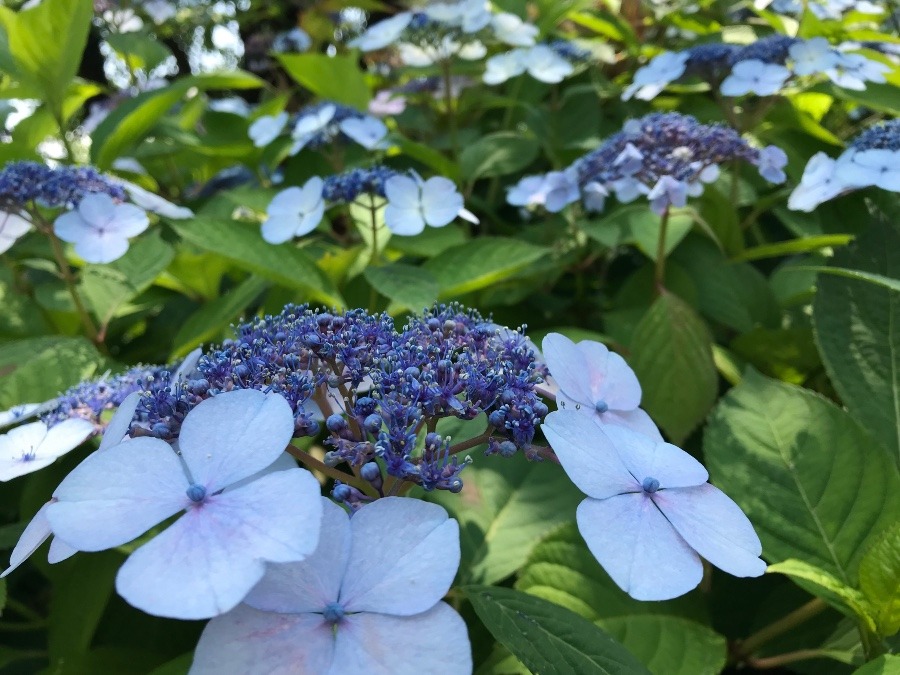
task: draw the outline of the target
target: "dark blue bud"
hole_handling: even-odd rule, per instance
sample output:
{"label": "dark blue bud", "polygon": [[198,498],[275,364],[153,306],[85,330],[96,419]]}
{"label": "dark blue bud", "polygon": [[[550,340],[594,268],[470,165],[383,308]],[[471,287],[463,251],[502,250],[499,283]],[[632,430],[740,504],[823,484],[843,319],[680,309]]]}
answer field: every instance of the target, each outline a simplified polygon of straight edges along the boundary
{"label": "dark blue bud", "polygon": [[168,438],[171,434],[171,430],[168,425],[162,422],[159,422],[154,424],[151,428],[151,432],[153,436],[160,438]]}
{"label": "dark blue bud", "polygon": [[314,350],[322,345],[322,341],[320,337],[313,333],[309,333],[304,335],[302,339],[304,345],[309,348]]}
{"label": "dark blue bud", "polygon": [[364,479],[370,482],[374,482],[381,479],[381,470],[379,466],[376,462],[368,462],[361,467],[360,474]]}
{"label": "dark blue bud", "polygon": [[377,434],[381,429],[383,421],[380,415],[376,414],[369,414],[364,421],[364,428],[372,434]]}
{"label": "dark blue bud", "polygon": [[607,403],[602,400],[600,400],[595,403],[595,409],[598,413],[602,414],[608,411],[609,407]]}
{"label": "dark blue bud", "polygon": [[324,609],[322,613],[324,620],[330,623],[336,624],[343,620],[345,614],[345,610],[339,603],[333,602],[335,603],[329,603]]}
{"label": "dark blue bud", "polygon": [[437,367],[439,371],[446,371],[452,368],[452,362],[447,359],[442,359],[437,362]]}
{"label": "dark blue bud", "polygon": [[493,427],[498,428],[504,428],[506,416],[504,411],[500,410],[494,410],[489,416],[489,422]]}
{"label": "dark blue bud", "polygon": [[205,487],[197,484],[191,484],[186,491],[187,496],[192,501],[196,503],[202,502],[205,498],[207,493]]}
{"label": "dark blue bud", "polygon": [[499,451],[502,456],[506,457],[510,457],[514,455],[517,450],[516,445],[512,442],[507,440],[500,443],[499,446]]}
{"label": "dark blue bud", "polygon": [[348,427],[348,421],[341,415],[336,413],[329,416],[326,421],[326,428],[333,433],[339,433]]}
{"label": "dark blue bud", "polygon": [[650,493],[654,493],[660,488],[660,484],[658,480],[654,478],[650,477],[645,477],[642,482],[642,488],[645,492]]}
{"label": "dark blue bud", "polygon": [[327,385],[332,388],[338,388],[341,383],[341,379],[337,375],[331,374],[327,379]]}
{"label": "dark blue bud", "polygon": [[332,496],[336,501],[343,502],[350,498],[352,494],[351,488],[347,485],[343,484],[338,484],[333,488],[332,492]]}
{"label": "dark blue bud", "polygon": [[404,372],[407,377],[413,378],[417,378],[421,375],[419,368],[413,366],[406,368]]}
{"label": "dark blue bud", "polygon": [[460,478],[455,478],[449,482],[447,489],[452,493],[456,494],[460,492],[463,488],[463,482]]}
{"label": "dark blue bud", "polygon": [[338,452],[330,451],[325,453],[323,460],[323,463],[330,467],[334,467],[341,463],[342,460]]}
{"label": "dark blue bud", "polygon": [[330,314],[326,313],[322,313],[324,314],[319,315],[316,320],[318,325],[321,327],[325,327],[332,323],[334,317]]}
{"label": "dark blue bud", "polygon": [[439,449],[443,442],[443,438],[438,434],[433,432],[427,434],[425,438],[425,445],[426,449],[433,450]]}
{"label": "dark blue bud", "polygon": [[249,367],[244,364],[239,364],[234,367],[233,371],[234,375],[241,379],[245,379],[250,375],[250,371]]}
{"label": "dark blue bud", "polygon": [[210,383],[204,378],[190,381],[188,384],[188,389],[194,394],[198,396],[202,396],[206,394],[210,387]]}
{"label": "dark blue bud", "polygon": [[440,321],[436,318],[432,317],[433,318],[428,319],[426,323],[427,327],[432,331],[436,331],[440,329],[441,325]]}
{"label": "dark blue bud", "polygon": [[549,408],[542,402],[538,401],[533,404],[532,408],[535,416],[542,418],[546,417],[549,412]]}
{"label": "dark blue bud", "polygon": [[283,342],[287,340],[287,334],[283,331],[279,331],[275,333],[274,337],[274,341],[279,342]]}
{"label": "dark blue bud", "polygon": [[500,398],[501,402],[505,404],[511,404],[515,399],[515,392],[509,390],[505,390],[501,393]]}

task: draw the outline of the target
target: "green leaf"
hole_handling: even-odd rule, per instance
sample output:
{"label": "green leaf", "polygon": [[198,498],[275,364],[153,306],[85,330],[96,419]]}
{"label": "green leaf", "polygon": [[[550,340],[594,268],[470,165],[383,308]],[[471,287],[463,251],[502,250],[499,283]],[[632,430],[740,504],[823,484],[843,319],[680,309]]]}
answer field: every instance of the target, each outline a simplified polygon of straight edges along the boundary
{"label": "green leaf", "polygon": [[874,542],[862,558],[859,571],[860,589],[874,610],[874,618],[880,635],[889,637],[900,631],[900,523],[896,523]]}
{"label": "green leaf", "polygon": [[84,338],[66,337],[59,336],[27,339],[0,344],[0,410],[22,402],[42,402],[57,396],[68,388],[102,372],[107,365],[105,360],[91,343]]}
{"label": "green leaf", "polygon": [[[656,261],[661,221],[660,217],[643,205],[627,205],[616,210],[602,218],[581,223],[582,228],[592,238],[608,247],[616,246],[627,243],[633,243],[651,260]],[[693,228],[694,220],[690,214],[676,211],[671,214],[667,226],[664,251],[667,257]]]}
{"label": "green leaf", "polygon": [[[813,319],[816,338],[828,374],[847,408],[885,447],[900,464],[900,285],[894,290],[862,280],[820,275],[813,311]],[[858,240],[855,246],[835,256],[834,265],[888,277],[893,280],[900,278],[900,225],[880,221],[875,223]]]}
{"label": "green leaf", "polygon": [[823,235],[806,237],[778,243],[762,245],[747,249],[733,257],[733,261],[747,261],[794,255],[816,251],[828,247],[838,247],[845,246],[853,239],[853,235],[842,235]]}
{"label": "green leaf", "polygon": [[441,299],[457,296],[490,286],[510,277],[531,263],[550,253],[547,249],[520,240],[492,237],[480,237],[466,243],[445,250],[441,256],[431,259],[423,267],[432,273],[439,285]]}
{"label": "green leaf", "polygon": [[853,675],[900,675],[900,655],[884,654],[866,664],[854,671]]}
{"label": "green leaf", "polygon": [[64,568],[54,586],[50,607],[48,637],[48,648],[51,665],[61,664],[72,657],[87,652],[113,590],[115,574],[123,561],[123,555],[112,550],[99,553],[81,554]]}
{"label": "green leaf", "polygon": [[288,73],[294,80],[320,98],[348,105],[362,111],[366,111],[370,98],[370,92],[363,73],[359,68],[356,54],[330,56],[325,54],[308,53],[304,54],[276,54],[277,58]]}
{"label": "green leaf", "polygon": [[740,384],[722,399],[710,419],[704,438],[704,454],[713,482],[740,505],[760,534],[766,559],[774,563],[794,558],[824,570],[849,587],[856,585],[859,564],[869,537],[876,536],[900,516],[900,477],[893,461],[846,412],[812,391],[770,380],[751,370]]}
{"label": "green leaf", "polygon": [[812,266],[798,266],[791,269],[791,271],[802,272],[807,272],[811,271],[826,274],[833,275],[874,284],[895,292],[900,292],[900,280],[877,274],[857,270],[838,267]]}
{"label": "green leaf", "polygon": [[515,173],[524,169],[536,159],[540,151],[540,145],[536,138],[514,132],[498,132],[483,136],[463,150],[460,156],[460,172],[463,179],[473,181],[478,178],[503,176]]}
{"label": "green leaf", "polygon": [[510,459],[494,457],[481,458],[463,474],[464,486],[460,495],[438,491],[429,494],[427,498],[445,507],[460,523],[463,558],[466,562],[459,571],[465,583],[495,583],[516,572],[525,562],[530,552],[540,538],[565,522],[574,520],[575,507],[582,498],[559,467],[545,462],[529,462],[520,453]]}
{"label": "green leaf", "polygon": [[364,273],[366,280],[381,294],[397,305],[399,309],[409,309],[417,312],[434,304],[438,297],[439,287],[437,282],[432,273],[423,268],[399,263],[395,263],[381,267],[368,267]]}
{"label": "green leaf", "polygon": [[188,652],[169,661],[152,670],[148,675],[187,675],[192,664],[194,655],[194,652]]}
{"label": "green leaf", "polygon": [[712,354],[712,340],[706,325],[686,303],[665,290],[657,299],[633,331],[630,363],[642,385],[643,393],[642,405],[675,443],[680,443],[703,420],[715,401],[718,387],[718,376]]}
{"label": "green leaf", "polygon": [[106,36],[106,42],[114,49],[118,56],[124,60],[132,71],[139,70],[149,72],[172,55],[171,50],[150,34],[141,32],[131,32],[127,33],[112,33]]}
{"label": "green leaf", "polygon": [[80,291],[91,310],[101,321],[106,322],[116,315],[122,304],[127,302],[148,288],[174,258],[174,250],[159,237],[157,232],[134,241],[124,256],[109,264],[103,265],[87,265],[82,272]]}
{"label": "green leaf", "polygon": [[872,608],[860,591],[847,585],[828,573],[817,567],[795,559],[789,559],[782,562],[771,565],[767,568],[767,573],[779,573],[790,577],[807,591],[816,596],[843,612],[864,622],[869,630],[874,631],[875,627]]}
{"label": "green leaf", "polygon": [[45,101],[55,117],[59,119],[63,118],[63,102],[70,83],[77,73],[87,41],[93,15],[93,3],[88,0],[46,0],[35,6],[17,13],[7,8],[0,8],[0,24],[4,33],[5,46],[12,60],[5,58],[0,61],[0,68],[9,69],[14,62],[14,68],[9,74],[26,85],[35,86],[42,94],[41,98]]}
{"label": "green leaf", "polygon": [[571,611],[535,597],[508,588],[475,586],[462,588],[481,620],[496,639],[508,649],[533,672],[549,675],[636,675],[649,672],[624,647],[594,625]]}
{"label": "green leaf", "polygon": [[174,221],[170,224],[185,240],[205,250],[213,252],[227,259],[237,266],[288,287],[303,290],[313,298],[331,305],[343,306],[344,302],[335,287],[320,271],[306,253],[290,244],[272,245],[263,240],[257,227],[244,223],[213,218],[201,214],[189,221]]}
{"label": "green leaf", "polygon": [[203,305],[198,311],[188,317],[178,330],[173,342],[174,346],[171,358],[184,356],[201,343],[214,338],[233,321],[240,318],[247,306],[267,288],[268,284],[265,280],[251,276],[220,297]]}

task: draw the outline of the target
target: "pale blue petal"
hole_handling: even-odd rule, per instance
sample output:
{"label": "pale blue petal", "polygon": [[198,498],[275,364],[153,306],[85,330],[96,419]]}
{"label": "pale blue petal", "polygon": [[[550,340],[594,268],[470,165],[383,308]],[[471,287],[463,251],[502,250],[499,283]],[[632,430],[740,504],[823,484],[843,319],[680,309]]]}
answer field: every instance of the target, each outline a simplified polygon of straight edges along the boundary
{"label": "pale blue petal", "polygon": [[397,207],[392,203],[388,203],[384,211],[384,220],[385,224],[392,233],[403,236],[411,236],[421,233],[425,227],[425,222],[418,208],[409,208]]}
{"label": "pale blue petal", "polygon": [[680,536],[657,508],[649,497],[642,493],[618,495],[604,500],[586,499],[577,508],[577,522],[579,530],[591,552],[617,585],[634,598],[640,600],[665,600],[680,596],[696,587],[702,579],[703,569],[700,558]]}
{"label": "pale blue petal", "polygon": [[189,675],[302,675],[325,675],[332,666],[335,643],[332,626],[318,614],[299,614],[291,615],[263,612],[244,605],[240,605],[233,610],[210,621],[204,630],[195,651]]}
{"label": "pale blue petal", "polygon": [[395,616],[372,613],[351,614],[338,626],[333,667],[326,675],[346,675],[350,673],[364,673],[368,675],[470,675],[473,667],[469,639],[465,623],[456,611],[444,602],[440,602],[427,612],[413,616]]}
{"label": "pale blue petal", "polygon": [[640,484],[646,478],[655,478],[663,488],[676,488],[703,485],[708,479],[708,473],[701,463],[678,447],[668,443],[655,441],[645,435],[623,427],[611,426],[604,429],[618,451],[623,462]]}
{"label": "pale blue petal", "polygon": [[416,499],[387,497],[367,505],[355,513],[351,521],[351,554],[339,600],[348,612],[376,612],[407,616],[430,609],[447,593],[458,569],[460,558],[459,526],[442,507]]}
{"label": "pale blue petal", "polygon": [[6,577],[32,555],[51,535],[51,529],[46,517],[46,510],[52,502],[46,502],[38,511],[23,531],[11,554],[9,567],[0,574],[0,578]]}
{"label": "pale blue petal", "polygon": [[152,527],[186,507],[190,502],[185,492],[189,484],[180,461],[171,447],[160,439],[141,437],[90,455],[64,479],[53,495],[59,500],[48,507],[47,516],[54,534],[72,547],[84,551],[98,551],[128,543]]}
{"label": "pale blue petal", "polygon": [[572,399],[583,405],[593,408],[594,404],[587,375],[587,365],[585,361],[585,356],[573,341],[558,333],[549,333],[544,337],[541,347],[550,373],[562,392]]}
{"label": "pale blue petal", "polygon": [[559,410],[549,414],[541,428],[569,478],[583,492],[596,500],[627,492],[641,491],[640,483],[630,474],[622,461],[612,440],[588,415],[572,410]]}
{"label": "pale blue petal", "polygon": [[664,440],[658,428],[647,413],[641,407],[626,411],[620,410],[611,410],[598,416],[602,425],[608,424],[622,426],[642,434],[658,442],[662,442]]}
{"label": "pale blue petal", "polygon": [[228,486],[271,465],[289,444],[294,432],[294,417],[288,402],[279,394],[264,394],[260,391],[246,389],[227,392],[203,401],[186,416],[179,435],[179,447],[194,483],[204,486],[209,494]]}
{"label": "pale blue petal", "polygon": [[103,432],[103,435],[98,450],[104,450],[118,444],[123,441],[128,432],[137,407],[142,397],[142,392],[133,392],[124,399],[116,411]]}
{"label": "pale blue petal", "polygon": [[694,487],[659,491],[653,495],[654,501],[679,533],[697,552],[715,566],[733,575],[743,577],[754,577],[764,574],[767,564],[761,560],[762,546],[753,526],[738,505],[722,492],[708,483]]}
{"label": "pale blue petal", "polygon": [[316,550],[300,563],[269,564],[265,576],[244,599],[244,603],[257,609],[271,612],[294,613],[321,611],[325,606],[338,600],[342,581],[349,558],[351,542],[350,519],[344,510],[323,496],[323,515],[320,538]]}
{"label": "pale blue petal", "polygon": [[74,247],[75,253],[88,263],[103,264],[115,261],[127,252],[129,246],[128,239],[115,233],[102,233],[98,230],[91,229],[79,240],[75,242]]}

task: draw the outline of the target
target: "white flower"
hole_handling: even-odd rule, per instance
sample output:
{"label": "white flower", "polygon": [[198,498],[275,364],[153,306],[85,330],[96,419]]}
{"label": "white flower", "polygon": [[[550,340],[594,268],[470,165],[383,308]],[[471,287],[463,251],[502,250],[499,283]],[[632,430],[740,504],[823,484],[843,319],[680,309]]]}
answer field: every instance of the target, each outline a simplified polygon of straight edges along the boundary
{"label": "white flower", "polygon": [[459,527],[440,506],[418,500],[387,496],[361,508],[351,517],[325,498],[320,541],[317,550],[301,563],[270,565],[264,578],[236,609],[209,622],[196,648],[190,675],[297,673],[340,675],[351,673],[387,675],[469,675],[472,671],[471,650],[464,621],[450,606],[440,601],[451,585],[460,561]]}
{"label": "white flower", "polygon": [[672,177],[672,176],[665,175],[660,177],[655,185],[647,194],[647,198],[651,201],[651,209],[660,216],[672,206],[678,207],[682,207],[686,205],[688,193],[688,188],[687,184]]}
{"label": "white flower", "polygon": [[396,235],[413,235],[421,233],[427,225],[433,227],[444,227],[459,216],[477,224],[477,218],[465,209],[462,195],[457,192],[455,184],[447,178],[436,176],[424,181],[417,175],[411,177],[399,175],[389,178],[385,184],[385,192],[388,202],[384,214],[385,225]]}
{"label": "white flower", "polygon": [[544,83],[559,83],[574,72],[574,66],[547,45],[537,45],[527,50],[525,57],[525,68],[532,77]]}
{"label": "white flower", "polygon": [[833,67],[839,62],[841,55],[833,49],[827,39],[819,36],[805,41],[793,44],[788,50],[793,62],[792,70],[799,75],[811,75],[819,73]]}
{"label": "white flower", "polygon": [[298,119],[292,131],[292,137],[294,141],[291,150],[292,155],[297,153],[302,149],[319,134],[329,126],[335,114],[336,110],[335,105],[326,105],[315,111],[309,113]]}
{"label": "white flower", "polygon": [[41,404],[27,403],[14,406],[5,411],[0,411],[0,428],[6,427],[33,416],[40,413],[40,410],[47,404]]}
{"label": "white flower", "polygon": [[626,88],[622,95],[622,100],[628,100],[633,97],[643,100],[652,100],[670,83],[681,77],[684,73],[689,55],[685,52],[663,52],[635,72],[633,83]]}
{"label": "white flower", "polygon": [[356,47],[366,52],[384,48],[395,42],[409,25],[413,17],[412,12],[403,12],[369,27],[362,35],[348,42],[349,47]]}
{"label": "white flower", "polygon": [[835,66],[825,71],[826,76],[835,84],[846,89],[861,91],[866,89],[866,82],[883,83],[887,82],[884,76],[891,69],[884,64],[867,58],[859,54],[840,54],[839,60]]}
{"label": "white flower", "polygon": [[248,130],[248,134],[255,147],[264,147],[268,145],[277,138],[287,124],[289,117],[288,112],[282,112],[276,115],[264,115],[255,120],[250,126]]}
{"label": "white flower", "polygon": [[900,151],[884,149],[870,149],[859,151],[853,150],[846,152],[838,158],[835,168],[835,176],[837,180],[847,187],[859,188],[869,186],[874,186],[889,191],[900,192]]}
{"label": "white flower", "polygon": [[837,196],[846,190],[846,186],[835,176],[836,162],[823,152],[818,152],[811,158],[806,167],[800,183],[789,196],[788,208],[793,210],[812,211],[819,205]]}
{"label": "white flower", "polygon": [[448,35],[443,37],[439,44],[416,44],[404,42],[398,44],[399,59],[406,65],[413,67],[427,67],[439,62],[445,61],[455,55],[467,60],[478,60],[486,54],[486,47],[478,40],[462,44]]}
{"label": "white flower", "polygon": [[235,390],[203,401],[186,415],[178,439],[178,453],[163,440],[141,436],[92,454],[67,476],[54,493],[55,500],[45,510],[52,534],[71,547],[83,551],[99,551],[127,544],[161,522],[181,513],[172,525],[133,552],[117,573],[116,590],[132,605],[152,615],[186,619],[208,618],[233,609],[263,576],[268,562],[297,562],[316,549],[322,509],[318,483],[310,473],[298,468],[268,473],[236,488],[238,482],[262,471],[279,459],[294,433],[294,415],[283,396],[251,390]]}
{"label": "white flower", "polygon": [[389,129],[384,123],[373,117],[365,116],[360,118],[348,118],[342,121],[339,125],[340,131],[357,143],[367,149],[382,149],[386,146],[384,141]]}
{"label": "white flower", "polygon": [[498,54],[489,58],[486,62],[486,67],[483,77],[483,81],[489,85],[497,85],[524,73],[526,67],[525,50],[517,49],[504,53]]}
{"label": "white flower", "polygon": [[49,428],[43,421],[37,421],[14,428],[0,437],[0,481],[4,482],[48,466],[58,458],[74,449],[90,436],[94,429],[93,423],[79,418],[65,420]]}
{"label": "white flower", "polygon": [[193,211],[186,207],[178,206],[158,195],[147,190],[132,182],[118,179],[119,183],[128,194],[132,202],[143,209],[171,219],[185,219],[194,216]]}
{"label": "white flower", "polygon": [[318,177],[312,177],[301,187],[290,187],[278,193],[269,204],[267,211],[267,218],[262,225],[262,238],[269,243],[276,244],[283,243],[295,237],[304,235],[314,230],[323,218],[325,207],[323,196],[324,181]]}
{"label": "white flower", "polygon": [[173,3],[166,0],[150,0],[141,4],[143,10],[155,24],[159,25],[174,17],[177,12],[177,8]]}
{"label": "white flower", "polygon": [[723,95],[731,97],[741,96],[751,93],[761,96],[769,96],[778,92],[783,86],[791,74],[790,70],[783,66],[776,64],[769,64],[757,59],[751,59],[739,62],[733,66],[731,74],[723,81],[720,90]]}
{"label": "white flower", "polygon": [[111,197],[105,194],[89,194],[82,199],[77,208],[59,216],[54,223],[54,232],[60,239],[74,244],[76,253],[88,263],[108,263],[120,258],[128,250],[128,238],[138,235],[148,227],[149,221],[145,212],[134,204],[116,204]]}
{"label": "white flower", "polygon": [[519,16],[511,13],[502,12],[495,15],[492,20],[492,28],[497,39],[513,47],[529,47],[534,45],[539,32],[538,27],[522,20]]}
{"label": "white flower", "polygon": [[31,222],[25,216],[0,210],[0,254],[4,253],[9,250],[16,241],[30,230],[31,226]]}
{"label": "white flower", "polygon": [[238,96],[230,96],[224,98],[214,99],[209,102],[208,106],[209,110],[216,112],[233,114],[242,117],[247,117],[250,113],[251,109],[246,100]]}
{"label": "white flower", "polygon": [[439,2],[430,4],[424,7],[423,11],[429,19],[447,25],[461,28],[464,33],[474,33],[486,27],[491,21],[492,17],[489,7],[489,3],[484,0],[462,0],[461,2],[447,3]]}

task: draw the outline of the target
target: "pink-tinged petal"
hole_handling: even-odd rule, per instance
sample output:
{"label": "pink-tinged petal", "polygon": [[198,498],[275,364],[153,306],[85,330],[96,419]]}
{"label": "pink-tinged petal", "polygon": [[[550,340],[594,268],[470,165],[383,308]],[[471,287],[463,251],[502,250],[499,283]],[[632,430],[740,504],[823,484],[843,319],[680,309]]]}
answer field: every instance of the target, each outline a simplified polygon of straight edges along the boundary
{"label": "pink-tinged petal", "polygon": [[322,612],[326,605],[337,602],[350,554],[351,539],[350,520],[346,512],[331,501],[323,497],[323,514],[320,537],[316,550],[300,563],[268,564],[265,576],[244,599],[243,603],[262,611],[288,613]]}
{"label": "pink-tinged petal", "polygon": [[98,450],[103,450],[121,443],[128,433],[132,421],[137,407],[142,397],[142,392],[133,392],[124,399],[105,428]]}
{"label": "pink-tinged petal", "polygon": [[412,236],[421,233],[425,228],[425,221],[420,211],[416,208],[403,208],[395,206],[393,203],[388,203],[384,212],[384,220],[385,224],[392,233],[403,236]]}
{"label": "pink-tinged petal", "polygon": [[443,601],[426,612],[412,616],[395,616],[372,613],[364,613],[347,616],[337,627],[334,665],[327,675],[344,675],[348,673],[365,673],[369,675],[469,675],[472,671],[471,649],[465,623],[458,613]]}
{"label": "pink-tinged petal", "polygon": [[599,422],[603,425],[615,425],[627,428],[642,434],[658,442],[663,442],[663,438],[658,428],[647,413],[642,408],[636,408],[632,410],[611,410],[598,416]]}
{"label": "pink-tinged petal", "polygon": [[60,215],[54,222],[54,232],[61,240],[72,243],[76,242],[80,240],[91,233],[92,229],[88,223],[81,216],[76,209]]}
{"label": "pink-tinged petal", "polygon": [[72,418],[60,422],[49,429],[38,449],[38,455],[43,458],[45,457],[55,459],[71,451],[87,439],[94,432],[94,425],[87,420],[80,418]]}
{"label": "pink-tinged petal", "polygon": [[335,642],[332,625],[328,623],[318,614],[302,614],[288,615],[260,611],[244,605],[240,605],[233,610],[210,621],[205,628],[197,645],[189,675],[225,675],[231,673],[245,675],[325,675],[332,670]]}
{"label": "pink-tinged petal", "polygon": [[564,394],[581,405],[593,408],[596,401],[592,400],[588,374],[588,367],[585,361],[585,356],[573,341],[558,333],[550,333],[543,339],[541,347],[550,373]]}
{"label": "pink-tinged petal", "polygon": [[677,488],[703,485],[708,479],[708,473],[701,463],[678,447],[668,443],[655,441],[645,435],[623,427],[612,426],[603,429],[614,445],[624,464],[639,483],[643,482],[645,478],[657,479],[661,488]]}
{"label": "pink-tinged petal", "polygon": [[122,237],[133,237],[143,232],[149,225],[149,220],[145,211],[139,207],[132,204],[121,204],[115,207],[112,221],[108,224],[108,229],[116,233]]}
{"label": "pink-tinged petal", "polygon": [[189,484],[180,460],[171,447],[160,439],[141,437],[91,454],[66,477],[53,494],[59,501],[48,507],[47,516],[54,534],[72,547],[84,551],[97,551],[125,544],[186,507],[190,502],[186,493]]}
{"label": "pink-tinged petal", "polygon": [[78,553],[78,550],[70,546],[58,538],[54,537],[51,542],[48,553],[48,562],[51,564],[56,564],[69,558]]}
{"label": "pink-tinged petal", "polygon": [[294,418],[290,406],[282,396],[248,389],[223,393],[201,402],[186,416],[179,435],[179,447],[194,483],[204,486],[208,493],[213,493],[261,470],[272,464],[286,448],[294,433]]}
{"label": "pink-tinged petal", "polygon": [[592,391],[595,395],[597,400],[603,400],[610,409],[627,411],[637,408],[640,404],[642,392],[640,384],[634,372],[620,355],[609,351],[601,343],[590,341],[581,341],[577,346],[585,355],[591,367],[592,376],[595,363],[599,362],[601,351],[597,348],[601,346],[606,353],[604,377],[601,381],[593,384]]}
{"label": "pink-tinged petal", "polygon": [[696,587],[702,579],[703,570],[700,558],[675,530],[645,493],[618,495],[604,500],[586,499],[577,508],[577,522],[579,530],[591,552],[617,585],[632,597],[639,600],[665,600],[680,596]]}
{"label": "pink-tinged petal", "polygon": [[127,252],[129,244],[127,239],[113,233],[101,233],[95,229],[91,231],[74,244],[75,253],[88,263],[105,264],[117,260]]}
{"label": "pink-tinged petal", "polygon": [[17,568],[39,548],[51,535],[51,529],[46,517],[46,510],[52,502],[47,502],[38,511],[26,527],[19,539],[11,554],[9,567],[0,574],[0,578],[5,577]]}
{"label": "pink-tinged petal", "polygon": [[603,499],[614,495],[641,490],[640,483],[628,471],[610,437],[588,416],[574,410],[559,410],[549,414],[541,428],[569,478],[582,492],[596,499]]}
{"label": "pink-tinged petal", "polygon": [[116,207],[116,203],[109,195],[100,193],[86,195],[79,203],[77,209],[83,219],[93,226],[106,226],[113,218],[114,211]]}
{"label": "pink-tinged petal", "polygon": [[118,572],[116,586],[121,596],[132,605],[152,615],[183,619],[204,619],[232,610],[264,576],[266,561],[279,562],[297,561],[313,551],[318,540],[322,508],[317,481],[305,470],[295,469],[271,474],[241,488],[209,497],[199,506],[191,508],[170,527],[133,553]]}
{"label": "pink-tinged petal", "polygon": [[712,564],[733,575],[743,577],[762,576],[767,566],[759,557],[762,552],[761,543],[749,520],[737,504],[721,491],[708,483],[698,486],[680,489],[661,490],[653,494],[653,499],[659,508],[687,543]]}
{"label": "pink-tinged petal", "polygon": [[347,612],[377,612],[405,616],[417,614],[431,608],[447,593],[458,569],[460,558],[459,529],[457,522],[449,517],[442,507],[415,499],[388,496],[365,506],[355,513],[351,521],[351,554],[339,600]]}

